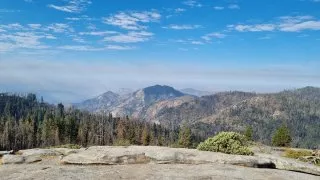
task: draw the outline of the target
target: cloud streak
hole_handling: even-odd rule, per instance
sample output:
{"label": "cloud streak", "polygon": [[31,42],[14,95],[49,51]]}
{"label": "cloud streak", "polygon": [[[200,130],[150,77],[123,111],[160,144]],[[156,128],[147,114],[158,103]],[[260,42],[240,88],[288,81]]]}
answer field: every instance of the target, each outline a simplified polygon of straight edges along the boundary
{"label": "cloud streak", "polygon": [[67,4],[63,5],[59,5],[49,4],[48,7],[60,11],[71,13],[79,13],[85,10],[86,10],[87,6],[93,3],[89,0],[68,0]]}
{"label": "cloud streak", "polygon": [[130,12],[120,12],[114,15],[107,17],[103,18],[103,23],[119,27],[123,29],[130,30],[142,30],[147,28],[146,24],[152,22],[156,22],[160,20],[161,16],[158,12],[154,11],[143,11],[141,12],[137,11],[134,11]]}

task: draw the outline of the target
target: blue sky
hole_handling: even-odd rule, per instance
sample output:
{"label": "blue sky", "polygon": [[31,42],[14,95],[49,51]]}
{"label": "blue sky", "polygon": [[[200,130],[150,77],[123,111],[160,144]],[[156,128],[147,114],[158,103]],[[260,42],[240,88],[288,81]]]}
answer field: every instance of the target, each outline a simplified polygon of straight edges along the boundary
{"label": "blue sky", "polygon": [[129,0],[106,1],[88,0],[2,0],[0,7],[0,91],[33,92],[40,94],[50,101],[76,102],[110,90],[116,91],[121,88],[136,89],[155,84],[165,84],[180,88],[188,87],[210,91],[238,90],[264,92],[272,92],[284,89],[297,88],[309,85],[320,86],[320,0],[314,0],[191,0]]}

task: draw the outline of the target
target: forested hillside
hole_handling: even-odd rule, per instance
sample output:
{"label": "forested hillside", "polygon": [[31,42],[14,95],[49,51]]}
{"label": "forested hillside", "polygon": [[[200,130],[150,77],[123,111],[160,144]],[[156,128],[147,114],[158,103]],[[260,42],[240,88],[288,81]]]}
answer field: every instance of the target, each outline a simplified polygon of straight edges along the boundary
{"label": "forested hillside", "polygon": [[25,96],[20,96],[12,94],[1,93],[0,96],[0,150],[14,150],[41,147],[58,146],[64,144],[78,144],[83,146],[98,145],[130,144],[157,145],[169,145],[177,143],[179,129],[175,128],[169,130],[160,125],[146,123],[141,121],[127,118],[113,118],[111,114],[94,114],[84,111],[69,109],[65,109],[61,103],[56,106],[47,104],[42,101],[38,102],[36,96],[32,94]]}
{"label": "forested hillside", "polygon": [[244,131],[246,127],[252,126],[254,132],[253,134],[255,140],[267,144],[271,144],[271,137],[274,133],[276,129],[282,125],[286,125],[289,129],[293,139],[291,146],[296,147],[315,148],[320,146],[320,88],[307,87],[300,89],[271,94],[260,94],[256,96],[235,104],[222,110],[217,113],[202,119],[195,126],[202,131],[206,129],[206,133],[210,134],[222,130]]}

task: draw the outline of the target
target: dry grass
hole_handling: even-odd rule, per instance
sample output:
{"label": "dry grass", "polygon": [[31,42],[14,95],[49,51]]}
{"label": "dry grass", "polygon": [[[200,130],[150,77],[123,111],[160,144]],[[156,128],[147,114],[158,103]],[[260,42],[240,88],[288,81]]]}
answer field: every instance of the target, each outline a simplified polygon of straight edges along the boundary
{"label": "dry grass", "polygon": [[289,149],[289,148],[285,150],[284,155],[284,156],[289,158],[298,159],[305,156],[312,156],[312,152],[309,150],[297,150]]}

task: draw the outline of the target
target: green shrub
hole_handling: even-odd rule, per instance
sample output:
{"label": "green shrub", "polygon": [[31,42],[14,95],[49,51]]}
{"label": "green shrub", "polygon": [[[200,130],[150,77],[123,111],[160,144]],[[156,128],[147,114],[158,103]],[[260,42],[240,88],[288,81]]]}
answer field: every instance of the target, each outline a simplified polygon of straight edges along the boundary
{"label": "green shrub", "polygon": [[120,140],[116,140],[113,144],[115,146],[130,146],[131,145],[129,140],[125,139],[118,139]]}
{"label": "green shrub", "polygon": [[298,150],[286,149],[284,153],[284,156],[290,158],[299,159],[301,157],[308,156],[312,156],[312,152],[307,150]]}
{"label": "green shrub", "polygon": [[74,144],[64,144],[66,145],[62,145],[50,147],[51,148],[62,148],[75,149],[79,149],[82,147],[80,145]]}
{"label": "green shrub", "polygon": [[199,150],[203,151],[207,151],[220,152],[228,154],[247,155],[253,155],[253,153],[248,147],[248,142],[246,137],[245,136],[235,132],[220,132],[219,134],[211,138],[209,138],[205,141],[199,144],[197,148]]}
{"label": "green shrub", "polygon": [[281,127],[277,129],[275,133],[272,137],[272,144],[273,146],[286,147],[290,146],[290,144],[292,140],[291,136],[290,135],[289,129],[284,125],[281,126]]}

